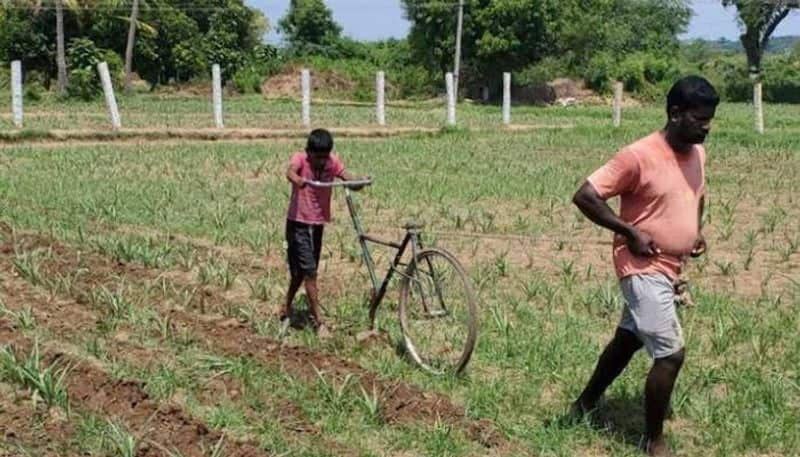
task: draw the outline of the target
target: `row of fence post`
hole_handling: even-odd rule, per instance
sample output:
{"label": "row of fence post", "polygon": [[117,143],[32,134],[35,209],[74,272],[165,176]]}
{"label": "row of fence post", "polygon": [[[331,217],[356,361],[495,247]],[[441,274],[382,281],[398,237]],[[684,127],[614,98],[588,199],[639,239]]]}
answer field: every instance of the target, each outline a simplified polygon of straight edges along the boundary
{"label": "row of fence post", "polygon": [[[123,126],[114,91],[107,63],[102,61],[97,67],[101,82],[110,121],[112,128],[119,129]],[[16,128],[23,128],[23,108],[22,67],[20,61],[12,61],[11,66],[12,119]],[[214,124],[217,129],[224,129],[222,90],[222,76],[220,66],[215,63],[212,67],[212,99]],[[311,72],[304,68],[301,72],[301,120],[304,127],[311,126],[311,97],[312,91]],[[381,71],[376,74],[375,120],[379,126],[386,126],[386,81],[385,72]],[[456,111],[457,101],[454,76],[451,72],[445,75],[446,99],[446,124],[454,127],[457,123]],[[505,72],[503,75],[502,124],[511,125],[511,96],[512,86],[511,73]],[[615,128],[621,126],[622,110],[623,86],[621,82],[614,82],[613,88],[612,124]],[[754,87],[755,128],[758,133],[764,133],[764,123],[762,99],[762,87],[760,82],[755,82]]]}

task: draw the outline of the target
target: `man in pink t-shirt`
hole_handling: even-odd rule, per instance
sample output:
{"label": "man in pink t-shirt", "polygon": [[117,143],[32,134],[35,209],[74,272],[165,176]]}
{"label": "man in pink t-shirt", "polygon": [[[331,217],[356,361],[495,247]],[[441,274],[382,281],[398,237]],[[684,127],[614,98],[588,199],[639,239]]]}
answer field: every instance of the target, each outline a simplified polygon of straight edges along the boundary
{"label": "man in pink t-shirt", "polygon": [[[354,180],[353,176],[348,173],[339,157],[331,152],[333,148],[333,138],[327,130],[317,129],[310,133],[305,151],[296,153],[290,159],[286,175],[292,186],[291,197],[287,214],[286,239],[288,248],[287,257],[290,273],[290,281],[286,299],[278,314],[283,332],[290,326],[293,300],[301,285],[305,286],[311,315],[320,338],[326,338],[331,335],[320,313],[319,297],[316,279],[321,250],[324,224],[331,222],[331,187],[314,187],[313,182],[331,182],[338,178],[345,181]],[[352,186],[353,190],[359,190],[361,186]]]}
{"label": "man in pink t-shirt", "polygon": [[[593,222],[614,232],[613,255],[614,265],[626,303],[620,323],[612,340],[605,349],[588,384],[574,405],[574,412],[583,414],[593,410],[606,389],[625,368],[636,351],[644,347],[654,361],[646,381],[645,400],[648,454],[656,456],[672,455],[663,437],[663,422],[668,410],[673,387],[683,363],[685,352],[681,326],[676,312],[673,282],[677,279],[683,263],[688,256],[697,257],[704,253],[706,244],[700,230],[704,203],[705,151],[702,145],[707,135],[719,101],[716,91],[705,78],[690,76],[677,81],[667,96],[668,121],[664,129],[653,133],[624,148],[607,163],[592,174],[578,191],[572,201]],[[620,215],[607,206],[606,199],[620,196]]]}

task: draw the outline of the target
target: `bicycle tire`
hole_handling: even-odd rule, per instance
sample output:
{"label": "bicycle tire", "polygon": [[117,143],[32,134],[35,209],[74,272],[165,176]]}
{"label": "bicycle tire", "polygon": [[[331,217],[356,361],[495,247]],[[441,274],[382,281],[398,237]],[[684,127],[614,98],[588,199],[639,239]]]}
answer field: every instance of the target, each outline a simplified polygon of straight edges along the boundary
{"label": "bicycle tire", "polygon": [[[434,374],[442,374],[446,372],[461,373],[469,362],[476,344],[478,324],[477,311],[477,299],[465,270],[453,255],[443,249],[431,248],[419,252],[414,260],[407,267],[400,286],[399,313],[400,324],[406,350],[411,359],[424,370]],[[437,328],[453,327],[458,332],[464,332],[463,341],[457,343],[451,348],[441,343],[437,338],[443,336],[446,342],[449,336],[432,333],[435,338],[427,338],[418,331],[428,324]],[[459,295],[455,301],[443,297],[444,291],[443,287],[446,280],[452,280]],[[438,308],[431,311],[426,300],[431,290],[435,290],[431,304]],[[439,265],[452,269],[450,274],[438,269]],[[433,349],[438,351],[440,356],[434,357]],[[453,305],[458,306],[458,311]]]}

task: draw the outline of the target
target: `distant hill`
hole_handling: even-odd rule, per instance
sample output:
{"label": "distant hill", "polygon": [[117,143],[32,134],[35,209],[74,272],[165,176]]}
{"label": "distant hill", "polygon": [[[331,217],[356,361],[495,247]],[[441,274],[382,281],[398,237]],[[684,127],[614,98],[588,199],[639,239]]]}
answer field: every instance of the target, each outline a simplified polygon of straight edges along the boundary
{"label": "distant hill", "polygon": [[[700,39],[686,40],[685,43],[702,43],[708,46],[711,50],[724,52],[728,51],[735,52],[743,52],[743,48],[741,44],[738,40],[730,40],[723,38],[716,40],[708,40]],[[770,41],[767,48],[767,53],[781,53],[790,51],[800,44],[800,36],[785,36],[773,37]]]}

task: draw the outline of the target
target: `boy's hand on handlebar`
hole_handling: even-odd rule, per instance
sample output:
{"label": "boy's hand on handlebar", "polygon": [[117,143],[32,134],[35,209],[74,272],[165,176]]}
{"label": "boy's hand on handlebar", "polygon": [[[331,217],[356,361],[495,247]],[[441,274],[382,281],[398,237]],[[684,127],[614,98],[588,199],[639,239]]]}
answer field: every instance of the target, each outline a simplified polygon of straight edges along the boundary
{"label": "boy's hand on handlebar", "polygon": [[362,190],[366,186],[371,184],[371,178],[372,177],[366,176],[358,179],[360,181],[369,181],[370,183],[368,184],[359,184],[350,186],[352,190],[358,191]]}

